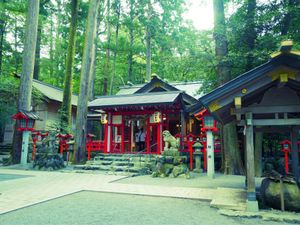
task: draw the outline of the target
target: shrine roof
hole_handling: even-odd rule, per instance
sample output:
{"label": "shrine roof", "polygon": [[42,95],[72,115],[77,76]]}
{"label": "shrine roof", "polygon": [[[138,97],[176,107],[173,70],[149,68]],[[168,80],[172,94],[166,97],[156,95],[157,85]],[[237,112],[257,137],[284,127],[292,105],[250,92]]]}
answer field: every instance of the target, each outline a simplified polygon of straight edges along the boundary
{"label": "shrine roof", "polygon": [[14,119],[19,118],[26,118],[36,120],[41,120],[37,114],[35,112],[31,111],[19,110],[19,112],[13,116]]}
{"label": "shrine roof", "polygon": [[121,86],[119,91],[118,91],[116,95],[132,94],[136,93],[140,93],[147,92],[148,87],[151,88],[151,85],[156,82],[160,82],[165,89],[166,87],[166,90],[173,91],[182,91],[186,93],[188,95],[194,98],[198,98],[203,94],[199,92],[199,91],[202,85],[202,81],[182,82],[168,82],[159,78],[157,75],[152,75],[152,80],[148,83],[133,85],[131,85]]}
{"label": "shrine roof", "polygon": [[[59,88],[55,87],[51,85],[35,79],[33,79],[33,87],[35,88],[39,91],[47,98],[54,101],[61,102],[63,101],[63,90]],[[78,96],[74,94],[72,94],[72,104],[73,106],[77,106]]]}
{"label": "shrine roof", "polygon": [[[207,94],[199,98],[199,103],[190,108],[190,111],[196,113],[204,106],[220,120],[225,123],[232,121],[234,118],[230,113],[230,109],[234,107],[234,100],[236,97],[241,98],[243,107],[245,107],[251,104],[259,102],[266,91],[274,87],[286,86],[299,94],[300,90],[300,55],[297,51],[292,51],[292,45],[287,48],[281,48],[280,52],[272,55],[269,61],[241,75],[219,87]],[[281,75],[285,75],[282,78]]]}
{"label": "shrine roof", "polygon": [[175,103],[180,97],[183,93],[180,91],[174,91],[170,92],[155,92],[136,94],[119,95],[107,96],[98,97],[98,98],[88,103],[89,108],[94,109],[101,109],[110,107],[127,106],[146,106],[157,105],[166,104],[166,105]]}

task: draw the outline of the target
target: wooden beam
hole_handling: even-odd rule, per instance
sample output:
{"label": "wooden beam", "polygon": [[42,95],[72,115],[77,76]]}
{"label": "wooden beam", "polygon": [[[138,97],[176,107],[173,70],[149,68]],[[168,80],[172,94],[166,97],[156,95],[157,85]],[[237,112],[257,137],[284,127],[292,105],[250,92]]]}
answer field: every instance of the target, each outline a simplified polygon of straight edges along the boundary
{"label": "wooden beam", "polygon": [[300,111],[300,105],[292,105],[288,106],[262,106],[250,107],[246,107],[239,109],[233,109],[233,114],[240,113],[240,114],[244,114],[247,112],[251,112],[254,114],[262,114],[281,113],[294,113],[292,112],[299,113]]}
{"label": "wooden beam", "polygon": [[[247,95],[248,95],[265,86],[271,83],[272,82],[272,78],[268,76],[262,76],[258,79],[247,83],[247,86],[243,86],[244,93],[239,89],[236,90],[232,93],[225,95],[222,96],[218,99],[214,101],[213,100],[209,106],[209,110],[212,112],[218,111],[218,110],[227,105],[233,104],[232,103],[234,98],[237,97],[241,97],[245,96],[245,91]],[[266,72],[269,72],[269,68],[266,68]]]}
{"label": "wooden beam", "polygon": [[254,132],[273,133],[284,133],[289,132],[291,131],[291,127],[289,126],[265,126],[263,127],[256,127],[254,128]]}
{"label": "wooden beam", "polygon": [[[296,125],[300,125],[300,119],[253,119],[252,122],[254,126],[281,126]],[[242,120],[236,125],[241,126],[245,126],[245,120]]]}

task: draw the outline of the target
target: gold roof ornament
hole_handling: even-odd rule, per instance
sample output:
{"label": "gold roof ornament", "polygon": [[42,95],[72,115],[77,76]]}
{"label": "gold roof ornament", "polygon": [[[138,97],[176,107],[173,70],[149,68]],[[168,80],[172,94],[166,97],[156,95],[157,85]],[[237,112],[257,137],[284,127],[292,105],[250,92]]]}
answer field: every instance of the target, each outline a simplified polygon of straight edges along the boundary
{"label": "gold roof ornament", "polygon": [[294,50],[292,50],[294,44],[292,40],[288,39],[290,40],[285,40],[281,42],[281,45],[279,51],[273,52],[275,53],[271,53],[271,58],[275,58],[283,54],[289,54],[293,55],[300,56],[300,51]]}

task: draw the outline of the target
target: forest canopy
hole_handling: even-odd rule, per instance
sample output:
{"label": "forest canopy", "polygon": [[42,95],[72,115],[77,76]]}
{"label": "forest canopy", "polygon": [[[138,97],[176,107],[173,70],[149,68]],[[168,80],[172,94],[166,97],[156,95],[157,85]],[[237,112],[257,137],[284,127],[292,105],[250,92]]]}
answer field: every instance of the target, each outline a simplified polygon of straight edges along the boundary
{"label": "forest canopy", "polygon": [[[164,1],[152,0],[109,0],[101,1],[97,21],[96,61],[94,65],[94,95],[105,95],[116,92],[119,86],[127,84],[137,84],[145,82],[146,76],[147,48],[151,49],[151,73],[157,73],[161,78],[171,81],[189,81],[202,80],[204,83],[202,91],[207,92],[217,85],[216,80],[216,68],[214,34],[214,30],[197,30],[190,21],[185,21],[182,16],[188,7],[187,2],[183,0],[168,0]],[[268,60],[270,53],[276,50],[281,40],[292,39],[297,45],[300,40],[300,31],[297,23],[300,19],[299,1],[295,0],[280,0],[260,1],[224,0],[225,8],[226,27],[228,43],[228,55],[224,63],[230,65],[232,78]],[[39,20],[34,78],[59,87],[63,88],[65,75],[71,10],[71,0],[40,0]],[[0,75],[5,77],[21,73],[22,55],[24,43],[24,32],[27,4],[27,0],[0,0]],[[76,37],[75,56],[73,68],[73,91],[78,94],[80,72],[83,50],[84,38],[88,9],[88,1],[79,1],[78,20],[76,31]],[[230,11],[228,6],[235,9]],[[149,37],[151,42],[149,47]]]}

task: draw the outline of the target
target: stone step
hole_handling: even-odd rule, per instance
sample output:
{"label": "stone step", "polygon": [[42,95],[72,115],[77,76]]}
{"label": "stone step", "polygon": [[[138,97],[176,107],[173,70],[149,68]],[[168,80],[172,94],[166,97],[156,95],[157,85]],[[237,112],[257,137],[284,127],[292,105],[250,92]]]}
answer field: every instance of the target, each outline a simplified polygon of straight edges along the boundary
{"label": "stone step", "polygon": [[134,164],[135,163],[123,161],[113,161],[113,165],[120,166],[133,166]]}
{"label": "stone step", "polygon": [[111,168],[109,166],[99,165],[76,165],[75,164],[74,169],[85,170],[98,170],[109,171]]}
{"label": "stone step", "polygon": [[95,161],[99,161],[104,159],[104,156],[96,156],[92,159]]}
{"label": "stone step", "polygon": [[110,157],[105,157],[101,160],[110,161],[129,161],[130,159],[126,157],[114,157],[108,156]]}
{"label": "stone step", "polygon": [[246,191],[243,189],[223,188],[218,187],[217,189],[218,191],[216,195],[214,195],[212,200],[210,204],[211,207],[213,207],[221,209],[240,210],[245,210],[246,208]]}
{"label": "stone step", "polygon": [[0,145],[0,155],[1,153],[5,154],[10,153],[12,148],[12,144],[8,144],[4,145]]}
{"label": "stone step", "polygon": [[91,160],[93,161],[88,161],[87,160],[86,165],[110,165],[114,162],[113,161],[109,161],[99,160],[95,161]]}

